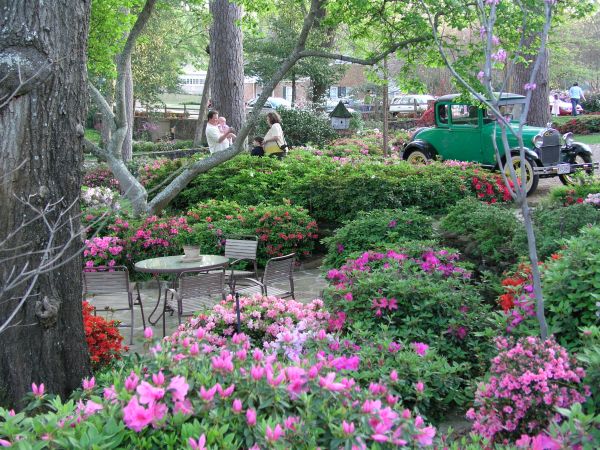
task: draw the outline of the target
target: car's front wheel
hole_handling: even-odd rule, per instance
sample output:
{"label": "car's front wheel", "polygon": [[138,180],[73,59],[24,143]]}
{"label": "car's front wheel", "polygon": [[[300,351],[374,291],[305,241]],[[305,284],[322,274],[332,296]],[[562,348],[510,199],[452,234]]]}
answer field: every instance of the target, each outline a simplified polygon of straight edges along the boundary
{"label": "car's front wheel", "polygon": [[[532,194],[537,188],[539,180],[539,176],[534,174],[533,168],[537,166],[537,163],[531,159],[526,157],[524,167],[525,165],[526,185],[527,195]],[[521,161],[519,155],[512,155],[510,161],[505,164],[505,173],[510,180],[510,168],[508,164],[512,164],[513,167],[518,178],[520,179],[521,173]]]}
{"label": "car's front wheel", "polygon": [[[592,163],[593,161],[591,156],[587,154],[578,154],[573,156],[572,156],[568,162],[571,164],[575,164]],[[572,185],[576,183],[576,173],[584,171],[581,170],[574,173],[562,175],[559,175],[561,182],[566,185]],[[593,169],[588,169],[585,171],[587,175],[593,175]]]}
{"label": "car's front wheel", "polygon": [[406,158],[406,161],[411,164],[418,165],[426,164],[430,160],[432,159],[432,155],[427,150],[415,149],[410,151],[410,152]]}

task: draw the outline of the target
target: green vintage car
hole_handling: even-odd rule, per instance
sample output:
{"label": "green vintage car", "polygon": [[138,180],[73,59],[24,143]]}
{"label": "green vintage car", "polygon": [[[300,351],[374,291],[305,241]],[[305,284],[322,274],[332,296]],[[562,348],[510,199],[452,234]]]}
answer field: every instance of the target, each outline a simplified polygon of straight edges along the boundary
{"label": "green vintage car", "polygon": [[[454,160],[480,163],[482,166],[498,171],[498,166],[493,141],[494,132],[503,162],[506,158],[501,139],[500,127],[496,126],[494,116],[485,109],[461,100],[458,94],[439,97],[434,105],[435,119],[435,126],[418,129],[404,146],[402,155],[405,160],[412,163],[423,163],[432,159]],[[589,173],[598,168],[598,162],[592,162],[592,151],[586,144],[575,142],[571,132],[561,136],[558,131],[550,127],[546,128],[523,126],[523,139],[526,157],[525,163],[528,193],[535,192],[540,178],[559,176],[563,184],[571,184],[574,180],[573,173],[583,170]],[[516,130],[518,127],[518,120],[525,103],[525,97],[517,94],[504,93],[499,102],[499,109]],[[513,166],[520,172],[519,148],[516,137],[508,132],[508,139]]]}

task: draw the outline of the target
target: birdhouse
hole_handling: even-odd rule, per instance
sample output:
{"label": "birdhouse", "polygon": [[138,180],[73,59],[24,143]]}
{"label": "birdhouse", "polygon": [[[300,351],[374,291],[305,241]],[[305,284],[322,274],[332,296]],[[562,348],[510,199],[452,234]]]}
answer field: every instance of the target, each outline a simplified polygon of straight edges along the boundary
{"label": "birdhouse", "polygon": [[339,102],[332,112],[330,113],[331,123],[332,127],[337,130],[346,130],[349,128],[352,115],[341,101]]}

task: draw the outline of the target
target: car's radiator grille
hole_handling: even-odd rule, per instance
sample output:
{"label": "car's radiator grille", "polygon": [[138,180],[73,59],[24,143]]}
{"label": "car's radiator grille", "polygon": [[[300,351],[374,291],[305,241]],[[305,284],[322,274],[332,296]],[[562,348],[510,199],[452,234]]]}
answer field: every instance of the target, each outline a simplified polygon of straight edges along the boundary
{"label": "car's radiator grille", "polygon": [[549,129],[544,132],[543,137],[543,142],[539,152],[542,162],[544,166],[554,165],[559,163],[561,145],[560,144],[560,133],[553,129]]}

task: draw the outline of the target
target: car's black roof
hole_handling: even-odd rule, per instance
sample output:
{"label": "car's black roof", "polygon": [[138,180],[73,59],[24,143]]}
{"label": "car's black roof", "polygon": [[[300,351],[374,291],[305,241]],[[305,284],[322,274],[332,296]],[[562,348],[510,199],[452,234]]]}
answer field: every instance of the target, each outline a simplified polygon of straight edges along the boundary
{"label": "car's black roof", "polygon": [[[524,96],[519,94],[509,93],[502,93],[500,97],[500,99],[504,100],[513,99],[523,99],[526,97]],[[451,101],[460,96],[462,94],[446,94],[448,95],[441,96],[437,98],[436,102],[449,101]],[[496,96],[500,93],[495,93]]]}

